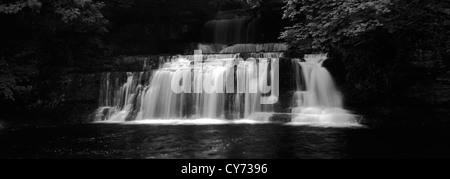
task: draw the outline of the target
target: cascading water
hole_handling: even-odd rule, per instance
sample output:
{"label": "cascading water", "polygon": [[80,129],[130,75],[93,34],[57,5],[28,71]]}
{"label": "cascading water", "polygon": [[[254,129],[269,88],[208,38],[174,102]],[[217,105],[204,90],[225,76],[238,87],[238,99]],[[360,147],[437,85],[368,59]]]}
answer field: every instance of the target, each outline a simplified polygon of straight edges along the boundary
{"label": "cascading water", "polygon": [[246,43],[255,41],[254,33],[256,30],[255,26],[256,20],[248,17],[241,17],[243,18],[234,19],[218,20],[214,20],[210,21],[205,24],[206,34],[206,40],[211,42],[223,44],[229,44]]}
{"label": "cascading water", "polygon": [[149,79],[150,73],[148,72],[138,72],[134,73],[129,72],[125,73],[104,73],[102,77],[100,96],[100,107],[97,112],[96,120],[124,121],[132,120],[133,117],[131,112],[137,107],[135,106],[139,100],[138,96],[142,93],[142,85],[146,84],[145,80]]}
{"label": "cascading water", "polygon": [[359,126],[356,116],[345,110],[342,105],[342,97],[335,85],[333,78],[326,68],[322,66],[323,62],[327,59],[327,55],[321,54],[316,55],[305,55],[305,61],[301,61],[300,59],[294,59],[292,60],[294,68],[297,85],[297,91],[294,95],[294,107],[291,113],[297,114],[293,116],[292,123],[325,126]]}
{"label": "cascading water", "polygon": [[228,16],[229,19],[212,20],[205,23],[205,27],[204,44],[199,44],[197,48],[201,50],[205,53],[243,53],[266,52],[283,52],[287,50],[288,46],[282,43],[272,43],[278,41],[275,39],[266,40],[265,37],[267,32],[263,31],[269,26],[257,15],[247,14],[243,16]]}
{"label": "cascading water", "polygon": [[267,43],[263,44],[238,44],[227,47],[221,50],[220,53],[242,53],[261,52],[282,52],[288,50],[288,46],[286,44],[278,43]]}
{"label": "cascading water", "polygon": [[212,43],[214,44],[198,44],[198,49],[202,50],[203,53],[208,54],[212,54],[216,53],[225,54],[247,53],[258,53],[277,52],[283,52],[288,50],[288,46],[286,44],[280,43],[274,43],[252,44],[237,44],[229,46],[221,44],[216,44]]}
{"label": "cascading water", "polygon": [[279,54],[274,53],[252,55],[257,58],[250,57],[245,61],[235,55],[215,55],[179,56],[165,63],[158,69],[153,72],[149,78],[148,72],[127,73],[127,77],[113,75],[106,73],[102,81],[101,98],[102,106],[97,113],[97,121],[115,121],[172,120],[207,119],[246,119],[254,114],[264,112],[273,112],[273,104],[267,104],[260,102],[272,91],[279,90],[272,72],[277,67]]}

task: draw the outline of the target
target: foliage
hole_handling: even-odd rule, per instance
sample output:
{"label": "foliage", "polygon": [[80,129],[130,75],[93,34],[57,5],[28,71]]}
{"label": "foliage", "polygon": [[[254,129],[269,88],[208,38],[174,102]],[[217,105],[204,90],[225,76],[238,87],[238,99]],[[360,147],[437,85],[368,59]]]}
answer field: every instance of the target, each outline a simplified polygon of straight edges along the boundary
{"label": "foliage", "polygon": [[0,3],[0,20],[5,24],[0,30],[0,77],[0,98],[7,100],[19,100],[24,102],[36,92],[39,78],[46,73],[51,73],[50,67],[54,67],[64,64],[71,64],[78,60],[82,61],[93,57],[90,51],[99,48],[98,42],[92,39],[98,39],[98,35],[106,33],[108,22],[103,15],[101,10],[105,5],[105,3],[91,0],[3,0]]}
{"label": "foliage", "polygon": [[284,18],[289,20],[294,24],[283,31],[280,37],[288,42],[292,48],[305,52],[323,52],[336,51],[342,59],[347,69],[347,79],[354,91],[372,93],[385,92],[389,89],[395,88],[395,84],[401,85],[404,78],[408,73],[409,68],[416,64],[431,63],[433,68],[441,67],[445,63],[449,65],[447,59],[449,51],[450,7],[450,1],[434,0],[357,0],[353,1],[341,0],[323,0],[319,1],[305,0],[286,0],[284,8]]}
{"label": "foliage", "polygon": [[26,90],[23,86],[19,86],[17,83],[17,77],[11,74],[11,73],[6,62],[2,60],[1,62],[0,60],[0,95],[4,97],[2,98],[10,99],[14,100],[13,93],[13,91],[19,91]]}
{"label": "foliage", "polygon": [[297,22],[294,26],[288,27],[281,37],[296,45],[307,39],[311,38],[312,41],[310,45],[314,49],[318,49],[323,50],[330,43],[336,43],[347,37],[355,37],[367,32],[371,31],[383,25],[386,20],[384,15],[390,12],[389,6],[392,5],[391,0],[371,0],[357,1],[335,0],[323,0],[319,1],[299,0],[286,0],[285,12],[283,18],[290,19]]}
{"label": "foliage", "polygon": [[[291,20],[294,24],[281,34],[281,38],[286,40],[293,46],[301,48],[309,48],[315,50],[328,50],[332,47],[344,43],[352,42],[357,45],[362,42],[365,35],[372,33],[388,33],[397,38],[392,39],[395,43],[404,41],[404,38],[421,42],[428,39],[448,41],[450,24],[450,2],[437,0],[360,0],[356,1],[336,0],[323,0],[319,1],[301,0],[287,0],[284,9],[285,10],[283,18]],[[356,41],[355,38],[363,38]]]}
{"label": "foliage", "polygon": [[[64,22],[65,24],[70,26],[70,28],[81,26],[85,28],[77,28],[78,31],[84,32],[88,31],[93,32],[98,32],[100,33],[107,32],[106,26],[108,22],[103,16],[100,10],[106,5],[102,2],[98,2],[91,0],[16,0],[16,1],[7,3],[5,2],[0,2],[0,14],[16,14],[20,13],[24,14],[31,13],[43,13],[50,18],[46,20],[57,22]],[[58,19],[53,19],[53,17],[58,17]]]}

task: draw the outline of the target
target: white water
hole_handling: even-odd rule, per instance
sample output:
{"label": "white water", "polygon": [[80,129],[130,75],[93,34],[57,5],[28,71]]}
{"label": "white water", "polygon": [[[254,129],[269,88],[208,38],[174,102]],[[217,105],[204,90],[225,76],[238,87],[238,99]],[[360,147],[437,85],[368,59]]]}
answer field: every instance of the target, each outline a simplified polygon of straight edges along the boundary
{"label": "white water", "polygon": [[133,108],[135,104],[137,97],[141,94],[142,88],[141,81],[145,79],[147,75],[147,72],[143,72],[131,73],[129,72],[124,75],[123,73],[107,73],[103,74],[102,81],[101,91],[100,96],[100,103],[101,107],[97,110],[96,115],[96,120],[124,121],[127,120],[129,113]]}
{"label": "white water", "polygon": [[[288,46],[286,44],[280,43],[273,43],[251,44],[237,44],[226,46],[228,45],[213,43],[211,44],[198,44],[197,48],[203,52],[205,54],[218,54],[216,53],[225,54],[247,53],[260,53],[264,55],[268,55],[272,53],[268,53],[270,52],[274,52],[271,54],[277,55],[275,54],[282,55],[278,52],[283,52],[288,50]],[[275,56],[271,55],[272,59],[273,58]]]}
{"label": "white water", "polygon": [[293,59],[293,65],[297,67],[295,72],[297,83],[297,91],[294,95],[294,100],[295,106],[292,110],[292,113],[296,114],[292,120],[292,125],[306,125],[330,127],[346,127],[359,126],[357,119],[359,117],[344,109],[342,105],[342,96],[338,89],[336,88],[334,80],[328,70],[322,66],[323,62],[327,59],[327,54],[321,54],[317,55],[305,55],[305,61],[301,61],[300,59]]}
{"label": "white water", "polygon": [[262,44],[236,44],[225,48],[220,51],[220,53],[242,53],[261,52],[279,52],[288,50],[288,46],[286,44],[274,43],[266,43]]}
{"label": "white water", "polygon": [[117,123],[121,124],[136,125],[216,125],[249,124],[266,124],[270,122],[247,119],[230,120],[218,119],[203,118],[201,119],[166,119],[162,120],[160,119],[156,119],[140,120],[127,122],[125,123],[117,121],[99,121],[96,123],[102,123],[111,124]]}
{"label": "white water", "polygon": [[[97,113],[97,121],[121,122],[130,121],[166,120],[161,123],[173,123],[173,119],[182,120],[186,122],[196,119],[245,119],[257,112],[273,112],[273,105],[261,105],[262,93],[257,89],[267,86],[267,81],[270,76],[269,68],[273,70],[273,66],[258,66],[256,61],[267,61],[274,64],[278,59],[257,58],[259,59],[250,58],[247,60],[232,58],[228,55],[208,55],[209,59],[203,60],[202,56],[191,58],[193,56],[180,56],[169,62],[164,63],[159,69],[153,72],[152,77],[148,79],[142,78],[142,73],[127,73],[127,78],[113,78],[109,73],[104,76],[102,90],[102,104]],[[258,80],[263,81],[265,85],[258,84]],[[263,91],[270,91],[264,87]]]}
{"label": "white water", "polygon": [[[302,125],[322,127],[358,127],[357,116],[344,109],[342,105],[342,97],[335,85],[331,75],[321,64],[327,59],[324,55],[306,56],[304,61],[297,59],[292,60],[294,68],[298,91],[293,95],[294,103],[291,113],[283,114],[274,112],[273,105],[264,105],[260,103],[262,95],[258,88],[258,81],[253,80],[260,74],[266,83],[270,73],[268,68],[260,69],[255,60],[267,60],[271,58],[250,58],[246,60],[238,60],[241,65],[235,66],[231,62],[236,61],[238,55],[228,54],[210,54],[212,55],[177,56],[164,59],[158,70],[152,72],[118,73],[106,73],[102,79],[101,106],[97,112],[97,122],[108,123],[115,123],[138,124],[161,125],[215,125],[238,124],[265,124],[273,121],[288,122],[284,125]],[[268,53],[254,56],[267,57],[277,56],[276,53]],[[203,88],[204,83],[210,83],[211,87]],[[176,77],[180,83],[172,83]],[[171,88],[175,88],[180,93],[175,93]],[[283,120],[277,120],[281,115]],[[199,62],[195,66],[193,62]]]}

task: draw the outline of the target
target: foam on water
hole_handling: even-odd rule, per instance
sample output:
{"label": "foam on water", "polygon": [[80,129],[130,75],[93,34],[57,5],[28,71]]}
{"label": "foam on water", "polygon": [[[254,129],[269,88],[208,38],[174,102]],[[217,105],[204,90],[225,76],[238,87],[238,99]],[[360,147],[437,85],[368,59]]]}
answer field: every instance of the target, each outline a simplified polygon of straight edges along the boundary
{"label": "foam on water", "polygon": [[363,127],[359,122],[361,116],[353,114],[348,111],[341,108],[314,108],[310,107],[308,108],[296,109],[298,113],[292,117],[292,121],[288,125],[303,125],[319,127],[340,127],[338,128],[345,127],[343,128],[350,127]]}
{"label": "foam on water", "polygon": [[[135,125],[159,125],[157,126],[165,125],[169,126],[178,125],[255,125],[268,124],[294,126],[308,126],[312,127],[335,128],[352,128],[365,127],[357,122],[359,121],[361,116],[353,114],[341,109],[335,108],[337,109],[308,109],[303,113],[290,113],[286,114],[276,113],[255,113],[245,119],[231,119],[233,120],[225,119],[204,118],[196,119],[148,119],[124,122],[126,121],[117,120],[97,121],[96,124],[112,124]],[[272,118],[278,115],[286,115],[290,116],[291,122],[278,122]]]}
{"label": "foam on water", "polygon": [[268,122],[252,120],[250,119],[228,120],[222,119],[216,119],[205,118],[201,119],[156,119],[140,120],[127,122],[119,121],[99,121],[94,123],[107,124],[117,124],[136,125],[219,125],[240,124],[267,124]]}

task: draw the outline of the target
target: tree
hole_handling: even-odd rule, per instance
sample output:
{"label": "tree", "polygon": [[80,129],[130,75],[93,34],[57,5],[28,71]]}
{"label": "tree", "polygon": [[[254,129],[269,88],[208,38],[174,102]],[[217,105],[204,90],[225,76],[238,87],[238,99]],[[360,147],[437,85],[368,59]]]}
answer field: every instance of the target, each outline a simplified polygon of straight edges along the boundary
{"label": "tree", "polygon": [[391,11],[389,7],[392,3],[391,0],[374,0],[356,1],[334,0],[308,1],[309,0],[287,0],[283,18],[292,20],[296,23],[291,27],[287,27],[285,32],[282,33],[281,38],[286,39],[291,45],[302,47],[305,45],[316,50],[326,50],[331,45],[339,42],[345,39],[359,36],[367,32],[374,30],[378,27],[382,26],[385,21],[384,15]]}
{"label": "tree", "polygon": [[448,38],[448,32],[444,31],[449,28],[450,2],[446,1],[432,0],[360,0],[356,1],[336,0],[323,0],[319,1],[299,0],[287,0],[284,9],[284,18],[289,19],[294,22],[293,26],[289,27],[281,34],[281,38],[287,40],[291,45],[303,48],[310,48],[316,50],[324,50],[328,49],[332,46],[353,38],[361,37],[372,32],[382,33],[387,32],[391,34],[417,32],[425,34],[426,37],[445,36]]}
{"label": "tree", "polygon": [[292,21],[293,25],[286,28],[280,37],[288,42],[292,48],[304,52],[335,52],[342,56],[342,60],[345,64],[347,72],[347,80],[355,93],[383,93],[395,88],[399,89],[408,73],[415,62],[432,62],[434,68],[441,68],[444,63],[449,64],[447,60],[449,49],[450,9],[450,1],[434,0],[358,0],[354,1],[340,0],[322,0],[318,1],[304,0],[287,0],[284,9],[284,18]]}
{"label": "tree", "polygon": [[[107,32],[108,21],[104,17],[100,10],[106,5],[104,3],[91,0],[17,0],[3,1],[0,1],[0,19],[5,24],[0,30],[0,49],[0,96],[6,99],[15,100],[14,93],[19,93],[30,91],[33,87],[33,81],[43,69],[47,65],[58,63],[71,63],[72,56],[85,53],[91,48],[96,45],[91,42],[97,42],[93,39],[98,39],[98,35]],[[79,55],[79,58],[85,58],[83,55]]]}
{"label": "tree", "polygon": [[39,14],[44,18],[39,20],[45,21],[47,27],[54,31],[59,27],[63,27],[60,23],[64,23],[65,28],[76,28],[74,30],[80,32],[96,32],[100,33],[107,32],[106,26],[108,22],[103,16],[101,9],[106,5],[102,2],[98,2],[91,0],[17,0],[10,2],[6,2],[0,1],[0,14],[14,14],[18,16],[24,16],[32,14],[36,15]]}

